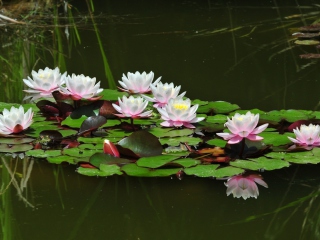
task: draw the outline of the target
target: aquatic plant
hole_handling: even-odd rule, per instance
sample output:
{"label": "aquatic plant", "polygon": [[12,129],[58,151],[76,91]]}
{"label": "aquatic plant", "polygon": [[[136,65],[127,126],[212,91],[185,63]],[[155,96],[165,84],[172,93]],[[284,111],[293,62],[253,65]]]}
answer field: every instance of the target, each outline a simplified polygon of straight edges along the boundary
{"label": "aquatic plant", "polygon": [[309,124],[308,126],[303,124],[302,124],[299,129],[298,127],[295,129],[293,131],[296,137],[297,138],[288,137],[291,141],[300,146],[304,146],[311,147],[320,146],[320,135],[319,137],[320,131],[320,126],[318,125]]}
{"label": "aquatic plant", "polygon": [[228,120],[225,124],[225,126],[229,129],[231,133],[217,133],[217,135],[223,138],[228,141],[229,144],[234,144],[238,143],[244,138],[246,138],[252,141],[259,141],[263,139],[262,137],[256,135],[263,131],[267,128],[268,124],[264,124],[256,128],[257,125],[259,121],[259,114],[252,114],[250,111],[245,114],[241,114],[237,113],[231,118],[227,118]]}
{"label": "aquatic plant", "polygon": [[59,86],[64,84],[65,82],[65,77],[67,73],[62,74],[62,76],[58,67],[52,70],[47,67],[44,70],[40,69],[37,72],[33,70],[31,71],[32,78],[28,77],[28,79],[23,79],[23,82],[31,89],[27,90],[23,90],[25,91],[23,92],[30,93],[30,95],[24,98],[27,99],[31,98],[33,101],[37,99],[42,97],[46,98],[49,97],[53,97],[51,93],[59,89]]}
{"label": "aquatic plant", "polygon": [[72,74],[72,76],[66,76],[64,80],[66,85],[66,88],[62,85],[60,85],[60,91],[65,94],[70,95],[73,100],[87,99],[88,100],[96,100],[100,98],[98,95],[104,90],[100,87],[100,82],[96,83],[96,78],[91,78],[87,76],[82,75],[84,74],[78,75]]}
{"label": "aquatic plant", "polygon": [[163,108],[159,108],[157,109],[160,114],[161,114],[161,118],[166,121],[161,123],[162,126],[169,127],[179,127],[183,126],[189,128],[195,128],[195,126],[191,123],[196,123],[201,121],[205,118],[203,117],[198,117],[196,116],[196,112],[198,108],[198,104],[195,105],[191,107],[191,102],[188,98],[184,100],[181,95],[178,97],[170,99],[167,105]]}
{"label": "aquatic plant", "polygon": [[6,109],[3,110],[2,114],[0,114],[0,134],[4,134],[19,133],[26,129],[30,126],[32,122],[33,112],[31,108],[28,109],[26,113],[24,110],[23,106],[18,107],[20,108],[15,108],[13,105],[10,110]]}
{"label": "aquatic plant", "polygon": [[[147,100],[151,102],[155,102],[154,106],[152,107],[158,108],[162,108],[167,105],[168,101],[172,98],[174,98],[178,97],[179,92],[181,88],[181,86],[177,86],[175,87],[173,83],[168,84],[168,83],[163,84],[162,82],[156,82],[151,84],[150,83],[150,87],[153,95],[153,98],[149,97],[150,96],[143,95],[143,97]],[[186,92],[184,92],[179,95],[179,97],[183,97],[184,96]]]}
{"label": "aquatic plant", "polygon": [[112,156],[119,157],[120,157],[120,154],[117,148],[110,140],[106,139],[105,138],[103,145],[103,152],[106,154],[108,154]]}
{"label": "aquatic plant", "polygon": [[128,117],[133,119],[137,118],[141,118],[150,117],[152,113],[152,110],[150,110],[143,112],[149,103],[141,97],[135,97],[131,96],[127,98],[126,96],[123,96],[122,99],[118,98],[118,101],[119,105],[115,104],[111,105],[121,114],[115,114],[116,116],[121,117]]}
{"label": "aquatic plant", "polygon": [[255,174],[251,174],[249,175],[239,175],[229,178],[225,184],[227,186],[227,190],[226,192],[228,197],[231,193],[232,194],[234,198],[241,198],[241,197],[246,200],[246,199],[251,197],[256,198],[258,197],[259,193],[259,191],[256,183],[267,188],[268,188],[268,186],[262,179],[261,175]]}
{"label": "aquatic plant", "polygon": [[[151,91],[150,85],[152,82],[154,77],[154,73],[152,71],[149,73],[143,72],[141,73],[137,71],[134,73],[128,72],[127,75],[123,74],[122,79],[122,81],[118,81],[119,83],[123,88],[120,88],[121,90],[130,92],[131,93],[146,93]],[[156,84],[161,80],[160,76],[157,80],[155,80],[154,84]]]}

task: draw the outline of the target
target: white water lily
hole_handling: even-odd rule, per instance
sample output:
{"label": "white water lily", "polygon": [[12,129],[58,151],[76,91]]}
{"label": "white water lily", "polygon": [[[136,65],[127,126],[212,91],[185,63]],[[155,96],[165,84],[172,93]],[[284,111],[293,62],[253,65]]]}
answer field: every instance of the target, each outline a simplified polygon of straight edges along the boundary
{"label": "white water lily", "polygon": [[78,75],[72,74],[72,76],[69,75],[65,77],[65,82],[66,86],[60,86],[60,91],[63,93],[71,96],[73,100],[87,99],[90,100],[96,100],[100,98],[100,96],[98,96],[103,90],[100,86],[100,82],[96,83],[96,78],[91,78],[87,76],[82,75],[84,74]]}
{"label": "white water lily", "polygon": [[[175,87],[173,83],[168,84],[168,83],[163,84],[162,82],[157,82],[159,83],[154,83],[150,85],[151,90],[153,95],[153,98],[143,95],[143,97],[147,100],[155,103],[153,106],[157,108],[159,107],[161,108],[165,106],[171,98],[175,98],[178,97],[179,92],[181,88],[181,86],[177,86]],[[183,97],[184,96],[186,92],[184,92],[179,95],[179,97]]]}
{"label": "white water lily", "polygon": [[24,109],[21,105],[18,109],[12,106],[10,110],[6,109],[3,110],[2,114],[0,114],[0,134],[5,134],[18,133],[26,129],[31,125],[32,121],[33,113],[31,108],[26,112],[24,112]]}
{"label": "white water lily", "polygon": [[196,117],[196,111],[198,108],[198,104],[195,105],[191,107],[191,103],[190,99],[186,98],[188,99],[183,100],[182,97],[178,97],[173,99],[173,98],[169,100],[168,104],[163,108],[159,108],[157,109],[160,114],[161,114],[161,118],[166,121],[161,123],[162,126],[169,127],[179,127],[184,126],[188,128],[194,128],[196,127],[190,123],[195,123],[203,120],[205,118],[203,117]]}
{"label": "white water lily", "polygon": [[307,126],[303,124],[298,128],[294,129],[293,131],[296,137],[295,139],[290,137],[288,137],[291,141],[298,145],[303,146],[320,146],[320,126],[318,125],[309,124],[308,126]]}
{"label": "white water lily", "polygon": [[246,138],[252,141],[259,141],[264,139],[256,134],[258,134],[265,130],[268,126],[268,124],[264,124],[256,128],[257,125],[259,121],[259,114],[252,114],[249,110],[246,114],[242,114],[236,113],[231,119],[227,118],[228,119],[225,125],[230,131],[232,133],[217,133],[217,135],[223,138],[228,141],[229,144],[234,144],[238,143],[244,138]]}
{"label": "white water lily", "polygon": [[52,92],[58,90],[60,85],[64,84],[64,77],[66,76],[66,72],[62,75],[58,67],[52,70],[47,67],[44,70],[40,69],[37,72],[33,70],[31,74],[32,78],[28,77],[28,79],[23,79],[24,82],[30,89],[24,91],[30,94],[30,95],[25,98],[26,99],[32,98],[32,100],[35,100],[42,97],[46,98],[51,97],[52,97]]}
{"label": "white water lily", "polygon": [[116,116],[123,117],[137,118],[141,118],[150,117],[152,114],[152,110],[147,111],[143,112],[146,107],[147,107],[148,103],[148,101],[147,101],[141,97],[135,97],[131,96],[128,98],[125,96],[123,96],[122,99],[118,98],[119,105],[116,104],[112,104],[113,106],[120,114],[115,114]]}
{"label": "white water lily", "polygon": [[[141,73],[137,71],[134,73],[128,72],[126,77],[123,73],[122,81],[118,81],[119,83],[123,88],[120,88],[121,90],[133,93],[144,93],[149,92],[151,91],[150,86],[152,82],[154,77],[154,74],[151,70],[151,72],[147,74],[146,72]],[[160,77],[156,80],[155,80],[154,84],[158,83],[161,79],[161,77]]]}

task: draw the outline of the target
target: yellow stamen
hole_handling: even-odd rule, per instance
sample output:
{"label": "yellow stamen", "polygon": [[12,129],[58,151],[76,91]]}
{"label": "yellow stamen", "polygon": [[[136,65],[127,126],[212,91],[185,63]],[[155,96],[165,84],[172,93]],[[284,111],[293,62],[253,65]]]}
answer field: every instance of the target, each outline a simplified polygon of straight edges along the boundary
{"label": "yellow stamen", "polygon": [[182,110],[188,110],[188,105],[184,104],[182,104],[176,103],[178,104],[174,104],[173,106],[175,109]]}

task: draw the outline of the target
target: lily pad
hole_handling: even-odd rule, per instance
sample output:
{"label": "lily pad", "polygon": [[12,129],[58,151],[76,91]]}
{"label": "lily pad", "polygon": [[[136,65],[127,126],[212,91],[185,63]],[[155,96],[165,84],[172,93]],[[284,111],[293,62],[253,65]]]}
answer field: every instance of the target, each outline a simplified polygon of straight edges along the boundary
{"label": "lily pad", "polygon": [[288,138],[288,136],[293,137],[293,139],[295,135],[292,133],[278,134],[280,133],[274,132],[263,132],[259,134],[259,136],[264,137],[263,142],[268,145],[278,146],[287,144],[292,143]]}
{"label": "lily pad", "polygon": [[38,158],[44,158],[60,156],[61,155],[61,151],[59,150],[45,150],[47,151],[40,149],[33,149],[35,150],[30,150],[26,152],[26,156]]}
{"label": "lily pad", "polygon": [[194,175],[200,177],[217,177],[215,178],[229,177],[243,173],[246,170],[238,168],[229,166],[228,167],[218,168],[220,166],[217,164],[213,164],[211,165],[197,165],[197,166],[185,169],[184,172],[188,175]]}
{"label": "lily pad", "polygon": [[158,155],[160,156],[147,157],[143,157],[139,159],[136,163],[138,166],[142,167],[157,168],[162,166],[176,159],[177,158],[176,156],[168,155]]}
{"label": "lily pad", "polygon": [[225,146],[227,142],[227,141],[220,139],[212,139],[206,142],[206,143],[210,145],[213,145],[219,147],[225,147]]}
{"label": "lily pad", "polygon": [[186,168],[187,168],[197,165],[201,163],[201,161],[195,159],[189,158],[183,158],[185,159],[180,159],[172,161],[172,163],[174,163]]}
{"label": "lily pad", "polygon": [[125,154],[124,150],[127,149],[131,151],[136,155],[139,157],[141,157],[156,156],[161,155],[163,149],[157,137],[146,131],[139,131],[132,133],[130,136],[125,138],[118,142],[118,143],[122,148],[119,149],[120,153],[124,153]]}
{"label": "lily pad", "polygon": [[100,167],[102,165],[115,165],[113,164],[121,165],[130,163],[131,161],[127,159],[122,158],[118,158],[110,155],[108,154],[100,153],[96,153],[91,156],[89,161],[92,165],[96,167]]}
{"label": "lily pad", "polygon": [[118,166],[114,165],[117,167],[112,167],[109,169],[104,169],[105,171],[99,169],[91,168],[87,168],[79,167],[77,170],[77,172],[83,175],[90,176],[106,177],[109,176],[116,174],[120,175],[119,172]]}
{"label": "lily pad", "polygon": [[18,144],[10,145],[4,144],[0,144],[0,152],[7,153],[21,152],[25,152],[30,150],[33,149],[33,145],[29,144]]}
{"label": "lily pad", "polygon": [[231,166],[234,166],[240,168],[251,170],[258,170],[262,169],[267,170],[271,170],[280,169],[285,167],[289,167],[290,165],[289,163],[283,160],[277,159],[272,159],[264,157],[260,157],[256,159],[244,160],[237,160],[230,163]]}
{"label": "lily pad", "polygon": [[122,98],[122,96],[126,96],[129,94],[125,92],[121,92],[117,90],[108,89],[104,89],[101,94],[102,96],[101,100],[112,100],[114,101],[118,100],[119,97]]}
{"label": "lily pad", "polygon": [[13,144],[11,145],[19,144],[30,143],[34,141],[36,139],[30,138],[0,138],[0,144]]}
{"label": "lily pad", "polygon": [[133,164],[128,164],[123,166],[121,169],[123,171],[128,175],[130,176],[143,177],[166,177],[177,174],[181,169],[182,170],[181,168],[177,168],[161,169],[151,169],[137,166],[136,164],[132,163]]}
{"label": "lily pad", "polygon": [[174,138],[161,138],[160,141],[162,145],[164,144],[168,144],[170,146],[179,146],[180,143],[186,143],[191,146],[198,145],[202,140],[203,139],[192,137],[176,137]]}
{"label": "lily pad", "polygon": [[239,106],[235,104],[227,103],[229,102],[220,101],[216,101],[214,102],[210,102],[206,105],[203,105],[198,108],[197,112],[200,113],[212,113],[219,114],[228,113],[233,111],[239,109]]}
{"label": "lily pad", "polygon": [[81,125],[88,117],[84,115],[83,116],[77,119],[73,119],[69,116],[64,120],[61,122],[62,127],[63,126],[67,126],[73,128],[80,128]]}
{"label": "lily pad", "polygon": [[66,162],[71,164],[75,164],[75,162],[73,158],[69,156],[61,155],[62,156],[48,157],[47,156],[47,161],[54,164],[62,164],[60,163]]}

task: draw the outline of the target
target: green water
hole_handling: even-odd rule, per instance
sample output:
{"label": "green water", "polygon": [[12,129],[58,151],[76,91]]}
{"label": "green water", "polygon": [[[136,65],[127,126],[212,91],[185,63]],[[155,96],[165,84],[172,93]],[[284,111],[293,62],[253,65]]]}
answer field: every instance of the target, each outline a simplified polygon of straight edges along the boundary
{"label": "green water", "polygon": [[[151,178],[115,177],[102,178],[86,177],[76,173],[73,165],[52,165],[43,160],[36,160],[32,163],[25,160],[3,159],[0,170],[1,184],[1,214],[2,238],[11,239],[141,239],[249,239],[319,239],[319,165],[293,166],[286,169],[261,173],[270,188],[259,187],[260,195],[257,199],[244,200],[226,196],[225,180],[220,180],[185,177],[181,180],[175,178]],[[173,82],[180,85],[190,99],[223,100],[238,104],[244,109],[259,108],[263,110],[290,108],[312,110],[319,101],[319,61],[300,59],[299,54],[318,51],[313,47],[294,46],[290,39],[290,28],[311,24],[316,18],[309,19],[309,15],[286,19],[287,16],[320,11],[316,1],[260,1],[234,1],[227,4],[221,1],[95,1],[96,19],[107,58],[115,79],[120,80],[123,73],[137,71],[155,71],[155,77],[162,76],[163,82]],[[70,58],[65,58],[68,73],[84,74],[101,80],[104,87],[108,87],[100,50],[92,24],[82,18],[88,6],[77,5],[81,15],[74,15],[78,22],[82,44],[72,48]],[[18,173],[13,181],[9,171]],[[38,66],[47,66],[45,62],[40,62]],[[26,179],[25,188],[20,182]],[[285,51],[290,45],[292,49]]]}

